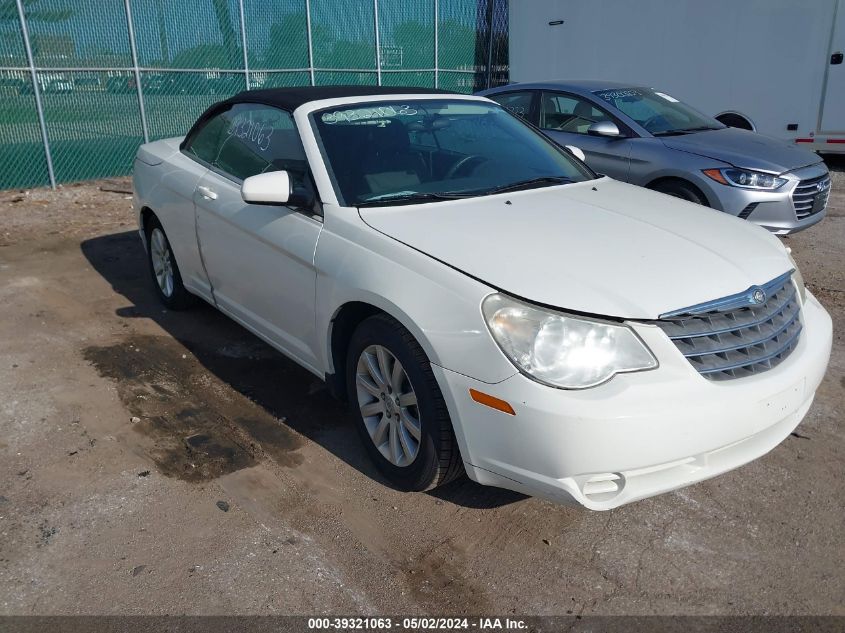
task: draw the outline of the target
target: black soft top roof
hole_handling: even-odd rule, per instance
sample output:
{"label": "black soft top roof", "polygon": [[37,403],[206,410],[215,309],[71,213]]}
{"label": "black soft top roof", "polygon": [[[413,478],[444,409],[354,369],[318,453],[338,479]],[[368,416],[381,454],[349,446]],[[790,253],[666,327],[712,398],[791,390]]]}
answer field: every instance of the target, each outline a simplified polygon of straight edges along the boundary
{"label": "black soft top roof", "polygon": [[455,94],[446,91],[427,88],[371,86],[349,85],[351,86],[311,86],[287,88],[278,88],[244,91],[223,102],[228,104],[241,103],[257,103],[274,106],[289,111],[293,111],[298,107],[309,102],[327,99],[349,97],[390,95],[401,94]]}
{"label": "black soft top roof", "polygon": [[223,101],[211,105],[197,120],[187,133],[179,147],[183,150],[191,138],[207,120],[236,103],[249,103],[273,106],[291,112],[303,104],[318,100],[347,97],[390,95],[401,94],[456,94],[452,92],[428,88],[406,87],[366,86],[355,85],[339,86],[313,86],[251,90],[241,92]]}

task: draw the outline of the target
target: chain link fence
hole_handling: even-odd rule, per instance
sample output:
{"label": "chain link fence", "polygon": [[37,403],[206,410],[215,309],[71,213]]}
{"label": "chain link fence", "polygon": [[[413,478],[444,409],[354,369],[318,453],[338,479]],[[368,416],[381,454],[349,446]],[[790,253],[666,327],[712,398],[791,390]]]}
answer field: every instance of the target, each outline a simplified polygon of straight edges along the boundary
{"label": "chain link fence", "polygon": [[507,0],[96,0],[0,0],[0,189],[35,186],[129,174],[137,145],[148,140],[181,135],[208,105],[245,89],[309,85],[348,84],[435,87],[464,93],[507,82]]}

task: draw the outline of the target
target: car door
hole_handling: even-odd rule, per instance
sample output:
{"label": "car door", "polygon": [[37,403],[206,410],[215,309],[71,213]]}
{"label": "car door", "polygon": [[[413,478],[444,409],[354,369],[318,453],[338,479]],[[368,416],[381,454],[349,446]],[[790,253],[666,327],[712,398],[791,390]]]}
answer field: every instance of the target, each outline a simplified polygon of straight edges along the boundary
{"label": "car door", "polygon": [[[631,146],[628,127],[592,102],[584,97],[567,93],[545,91],[540,95],[539,108],[539,127],[547,135],[561,145],[572,145],[580,148],[585,154],[587,164],[595,171],[621,181],[627,181],[628,177]],[[598,121],[611,121],[619,127],[622,137],[613,138],[588,135],[588,127]]]}
{"label": "car door", "polygon": [[[160,179],[155,184],[158,188],[157,192],[147,194],[154,196],[156,213],[164,227],[179,268],[183,283],[191,292],[200,296],[208,301],[212,301],[211,289],[202,263],[196,239],[196,217],[194,199],[195,190],[201,178],[208,170],[206,166],[180,153],[175,153],[168,160],[166,166],[157,170],[161,173]],[[170,141],[157,141],[162,144]]]}
{"label": "car door", "polygon": [[323,224],[315,209],[299,209],[288,206],[247,204],[241,197],[241,184],[246,177],[269,171],[287,169],[296,188],[309,188],[311,181],[306,159],[292,115],[276,108],[255,104],[238,104],[216,116],[219,132],[216,153],[196,189],[197,237],[215,301],[219,308],[301,363],[317,372],[315,324],[316,271],[314,265],[314,253]]}

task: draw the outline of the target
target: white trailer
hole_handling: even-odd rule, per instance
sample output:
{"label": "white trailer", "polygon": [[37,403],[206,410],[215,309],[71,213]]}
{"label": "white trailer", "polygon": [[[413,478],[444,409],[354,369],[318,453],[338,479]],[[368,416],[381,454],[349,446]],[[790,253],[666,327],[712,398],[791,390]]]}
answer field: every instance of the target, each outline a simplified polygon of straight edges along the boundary
{"label": "white trailer", "polygon": [[519,82],[564,79],[592,79],[617,81],[662,89],[724,123],[792,141],[821,152],[845,153],[845,0],[547,0],[512,0],[510,4],[510,81]]}

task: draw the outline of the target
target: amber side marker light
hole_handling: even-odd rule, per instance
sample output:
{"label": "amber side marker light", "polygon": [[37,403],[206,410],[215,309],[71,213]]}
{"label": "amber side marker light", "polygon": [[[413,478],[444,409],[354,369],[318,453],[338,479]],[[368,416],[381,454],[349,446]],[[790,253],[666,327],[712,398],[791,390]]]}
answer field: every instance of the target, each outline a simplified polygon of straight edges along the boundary
{"label": "amber side marker light", "polygon": [[509,403],[493,396],[473,389],[469,389],[470,397],[476,402],[507,414],[511,415],[515,415],[515,411]]}
{"label": "amber side marker light", "polygon": [[728,185],[729,184],[719,169],[709,169],[705,170],[702,170],[705,175],[718,182],[724,185]]}

